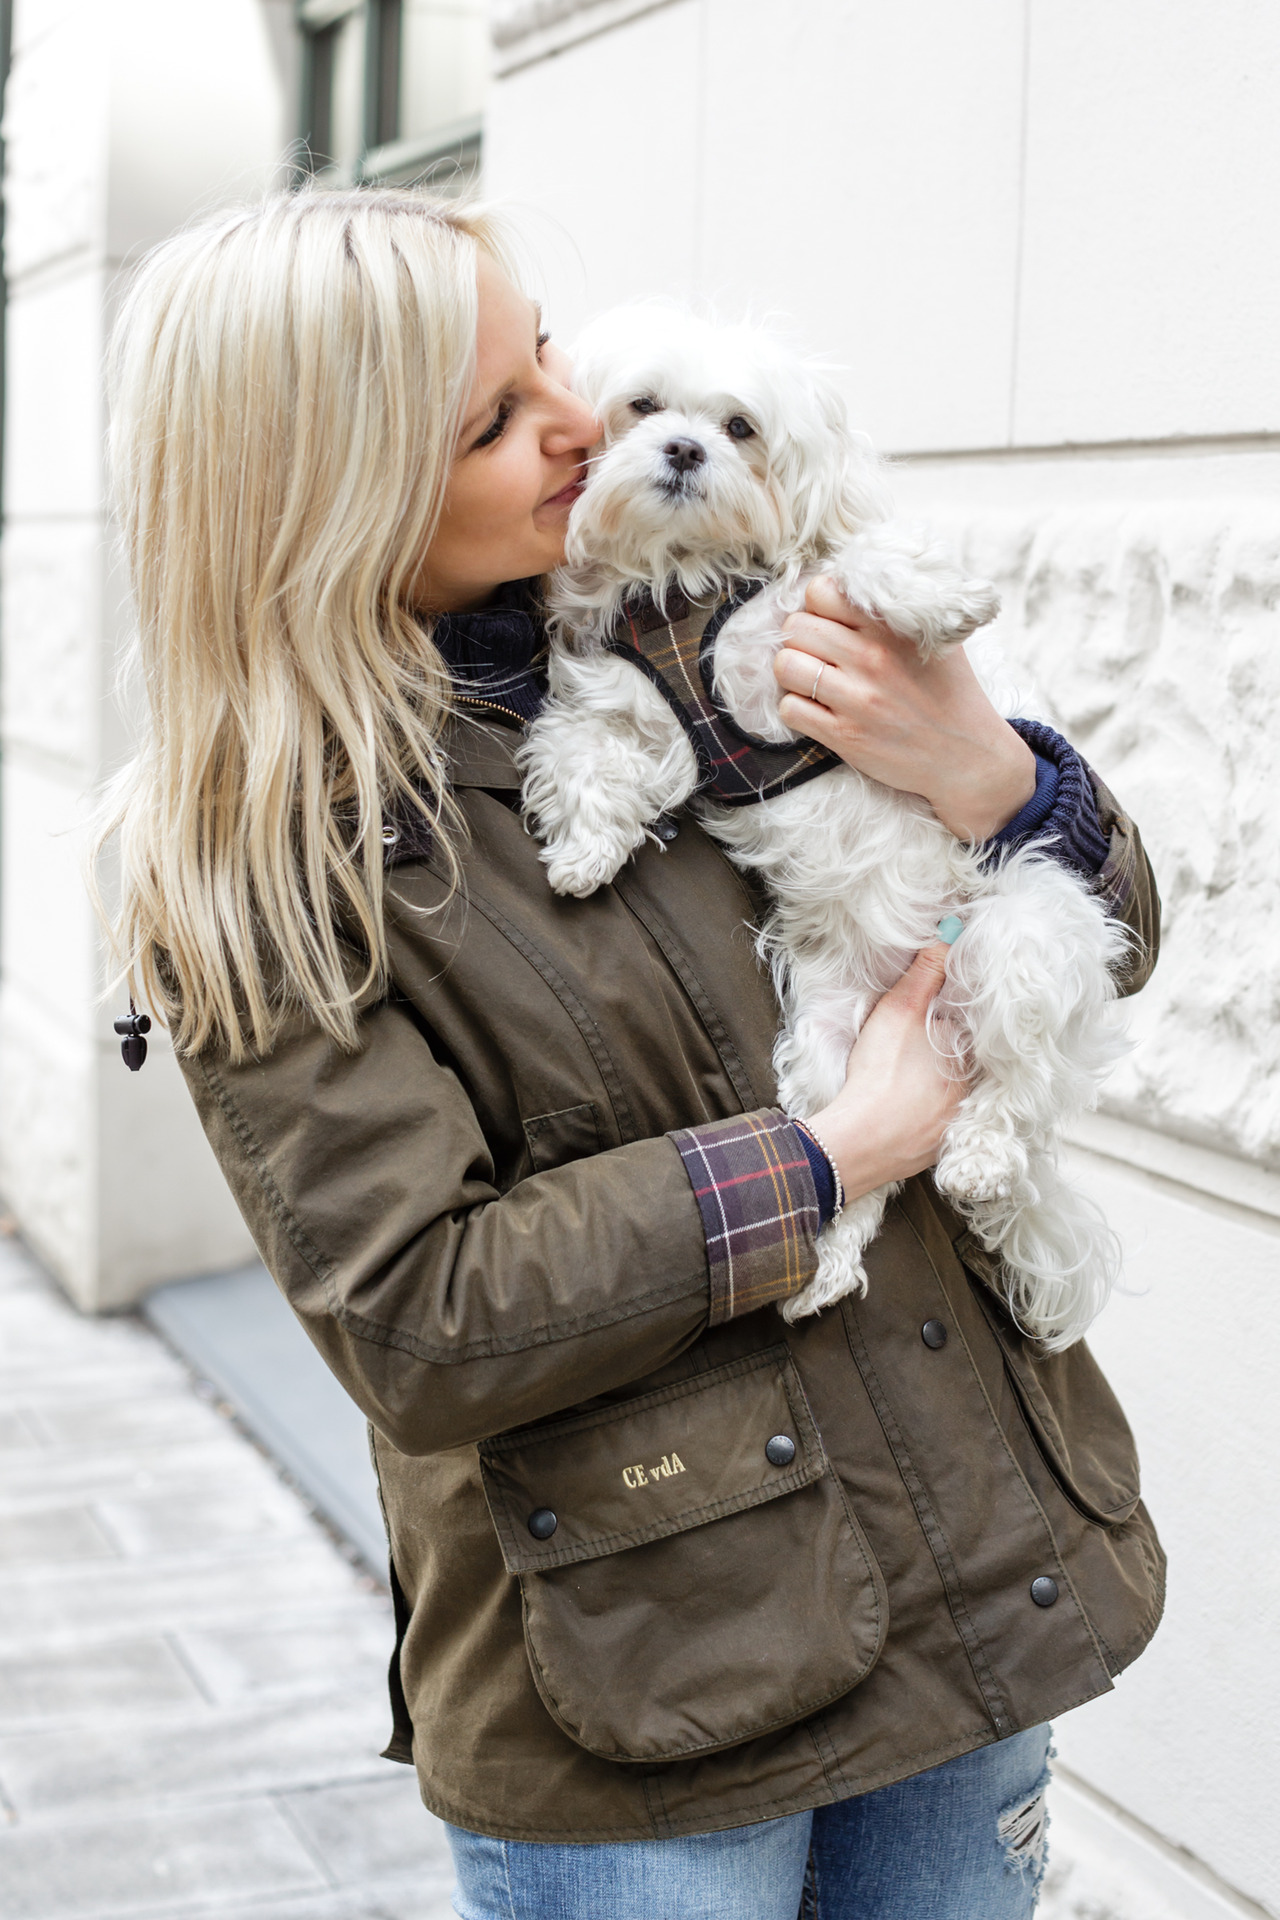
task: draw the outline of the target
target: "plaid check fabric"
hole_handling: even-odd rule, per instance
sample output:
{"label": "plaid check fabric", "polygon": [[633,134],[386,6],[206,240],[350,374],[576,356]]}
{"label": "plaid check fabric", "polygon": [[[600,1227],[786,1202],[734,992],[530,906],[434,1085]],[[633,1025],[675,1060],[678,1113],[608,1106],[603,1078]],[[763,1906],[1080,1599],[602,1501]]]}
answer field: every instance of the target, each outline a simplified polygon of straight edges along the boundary
{"label": "plaid check fabric", "polygon": [[811,741],[780,747],[759,741],[739,730],[716,701],[711,690],[714,639],[729,617],[759,591],[763,582],[737,582],[711,598],[692,602],[673,587],[661,609],[646,591],[625,603],[606,646],[644,671],[668,701],[691,739],[700,767],[699,792],[726,804],[749,804],[779,794],[841,763],[835,754]]}
{"label": "plaid check fabric", "polygon": [[779,1109],[765,1109],[671,1133],[695,1192],[706,1239],[710,1280],[710,1321],[713,1326],[798,1294],[816,1272],[819,1206],[810,1165],[795,1127]]}

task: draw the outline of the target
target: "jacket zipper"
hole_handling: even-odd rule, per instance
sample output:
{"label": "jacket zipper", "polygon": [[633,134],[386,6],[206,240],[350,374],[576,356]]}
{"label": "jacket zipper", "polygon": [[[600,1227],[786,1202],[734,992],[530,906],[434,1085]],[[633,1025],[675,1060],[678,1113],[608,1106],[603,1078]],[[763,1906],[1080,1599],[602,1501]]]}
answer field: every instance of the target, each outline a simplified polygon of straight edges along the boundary
{"label": "jacket zipper", "polygon": [[523,728],[526,724],[525,717],[517,713],[512,709],[493,701],[470,695],[460,695],[458,699],[460,705],[473,705],[483,707],[501,713],[514,720]]}

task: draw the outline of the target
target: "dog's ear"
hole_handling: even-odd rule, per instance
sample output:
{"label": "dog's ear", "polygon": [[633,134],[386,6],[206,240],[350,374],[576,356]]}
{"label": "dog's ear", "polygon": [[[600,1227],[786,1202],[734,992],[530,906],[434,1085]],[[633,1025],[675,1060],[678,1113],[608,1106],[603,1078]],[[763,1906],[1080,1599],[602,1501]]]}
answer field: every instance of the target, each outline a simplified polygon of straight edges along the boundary
{"label": "dog's ear", "polygon": [[570,349],[573,390],[595,410],[629,386],[640,392],[652,381],[655,365],[660,361],[663,343],[689,323],[670,303],[655,302],[615,307],[587,321]]}
{"label": "dog's ear", "polygon": [[866,438],[850,429],[844,400],[827,370],[811,365],[807,369],[807,406],[796,407],[791,416],[780,463],[780,476],[792,516],[795,549],[806,561],[826,556],[870,522],[886,518],[889,502],[878,462]]}

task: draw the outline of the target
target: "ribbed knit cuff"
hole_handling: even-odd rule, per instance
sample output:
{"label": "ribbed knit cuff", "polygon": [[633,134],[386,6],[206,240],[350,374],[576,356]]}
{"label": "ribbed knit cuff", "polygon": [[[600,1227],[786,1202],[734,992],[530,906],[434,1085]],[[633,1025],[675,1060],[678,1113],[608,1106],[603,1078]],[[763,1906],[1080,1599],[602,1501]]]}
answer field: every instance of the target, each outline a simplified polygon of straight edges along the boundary
{"label": "ribbed knit cuff", "polygon": [[837,1197],[836,1175],[830,1159],[804,1125],[796,1125],[796,1131],[809,1163],[818,1205],[818,1230],[825,1228],[835,1216]]}
{"label": "ribbed knit cuff", "polygon": [[710,1324],[716,1325],[799,1293],[816,1272],[820,1206],[802,1133],[778,1109],[765,1109],[671,1133],[685,1166],[701,1215],[706,1242],[710,1285]]}
{"label": "ribbed knit cuff", "polygon": [[1098,808],[1086,763],[1060,734],[1043,723],[1016,718],[1009,723],[1032,750],[1037,760],[1036,794],[1012,821],[986,844],[986,850],[999,854],[1033,837],[1052,843],[1048,849],[1059,861],[1091,879],[1098,877],[1108,857],[1109,839],[1100,822]]}

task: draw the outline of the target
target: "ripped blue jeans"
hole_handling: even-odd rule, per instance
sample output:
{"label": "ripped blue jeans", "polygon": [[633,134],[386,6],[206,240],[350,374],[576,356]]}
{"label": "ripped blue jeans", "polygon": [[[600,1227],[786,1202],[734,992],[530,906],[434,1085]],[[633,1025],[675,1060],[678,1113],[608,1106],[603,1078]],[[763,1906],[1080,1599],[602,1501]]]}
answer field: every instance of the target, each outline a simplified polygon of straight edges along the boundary
{"label": "ripped blue jeans", "polygon": [[1042,1725],[877,1791],[807,1812],[715,1833],[631,1843],[577,1844],[506,1842],[448,1828],[458,1882],[453,1904],[461,1920],[708,1920],[1028,1920],[1034,1911],[1045,1862],[1045,1792],[1050,1730]]}

